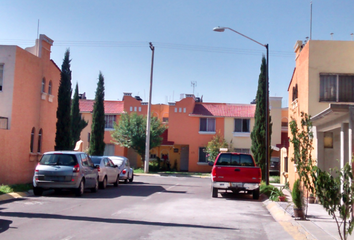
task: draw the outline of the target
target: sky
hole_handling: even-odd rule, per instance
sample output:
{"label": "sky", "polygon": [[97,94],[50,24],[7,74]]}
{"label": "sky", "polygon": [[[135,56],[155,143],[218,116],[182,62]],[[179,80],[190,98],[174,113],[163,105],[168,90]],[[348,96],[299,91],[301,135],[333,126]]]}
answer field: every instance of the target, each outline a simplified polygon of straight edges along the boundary
{"label": "sky", "polygon": [[193,94],[198,97],[203,97],[203,102],[234,103],[250,103],[256,96],[262,56],[266,54],[266,48],[240,35],[228,30],[221,33],[212,30],[218,26],[231,28],[263,44],[269,44],[269,85],[271,97],[282,97],[283,108],[288,106],[288,87],[295,65],[295,56],[293,48],[297,40],[305,41],[311,35],[313,40],[331,40],[352,41],[354,30],[354,0],[312,0],[312,26],[311,23],[311,1],[307,0],[137,0],[64,0],[58,1],[0,0],[0,15],[2,19],[0,23],[0,45],[16,45],[22,48],[34,46],[37,33],[44,34],[53,40],[51,57],[57,65],[61,67],[66,49],[70,50],[73,89],[78,82],[80,94],[85,92],[88,99],[94,99],[100,70],[105,79],[105,100],[121,100],[125,92],[139,97],[148,102],[151,71],[152,52],[149,46],[149,41],[155,46],[153,71],[152,104],[164,104],[181,100],[181,94]]}

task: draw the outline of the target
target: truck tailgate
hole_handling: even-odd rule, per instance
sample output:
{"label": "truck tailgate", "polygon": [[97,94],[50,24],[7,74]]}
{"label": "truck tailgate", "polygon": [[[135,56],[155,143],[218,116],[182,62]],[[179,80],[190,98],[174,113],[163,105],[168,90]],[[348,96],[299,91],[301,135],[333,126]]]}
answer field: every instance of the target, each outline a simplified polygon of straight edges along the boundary
{"label": "truck tailgate", "polygon": [[214,166],[215,170],[214,168],[215,173],[213,181],[218,182],[232,182],[253,183],[260,183],[261,180],[260,169],[259,167],[250,167],[236,166],[238,167],[232,166]]}

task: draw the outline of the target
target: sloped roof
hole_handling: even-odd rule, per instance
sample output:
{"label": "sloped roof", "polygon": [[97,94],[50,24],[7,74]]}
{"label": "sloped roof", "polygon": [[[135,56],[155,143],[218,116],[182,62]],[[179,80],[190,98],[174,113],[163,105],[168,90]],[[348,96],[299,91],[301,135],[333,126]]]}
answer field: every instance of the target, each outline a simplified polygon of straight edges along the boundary
{"label": "sloped roof", "polygon": [[[120,114],[124,112],[124,106],[122,101],[104,101],[104,104],[105,114]],[[80,112],[92,112],[93,110],[94,100],[79,99],[79,104]]]}
{"label": "sloped roof", "polygon": [[192,114],[189,115],[194,116],[192,115],[200,116],[204,116],[225,117],[234,117],[253,118],[255,114],[256,105],[254,104],[236,104],[216,103],[201,103],[195,105],[194,109]]}

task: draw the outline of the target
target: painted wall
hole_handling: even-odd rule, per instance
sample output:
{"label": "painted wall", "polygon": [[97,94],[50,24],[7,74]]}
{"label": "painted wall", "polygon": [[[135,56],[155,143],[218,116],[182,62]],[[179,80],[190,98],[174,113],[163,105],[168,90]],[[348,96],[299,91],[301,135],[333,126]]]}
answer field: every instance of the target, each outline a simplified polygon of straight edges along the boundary
{"label": "painted wall", "polygon": [[[10,184],[31,182],[35,167],[43,152],[54,150],[55,132],[56,126],[57,94],[60,78],[60,71],[55,64],[50,59],[50,49],[52,40],[41,34],[40,39],[41,57],[36,56],[18,47],[15,52],[11,51],[12,55],[8,59],[15,59],[15,65],[13,77],[13,85],[12,89],[4,88],[2,94],[8,91],[12,93],[11,118],[10,129],[6,130],[0,131],[0,139],[6,137],[6,140],[2,142],[0,150],[0,163],[2,167],[0,171],[0,183]],[[39,129],[42,129],[42,146],[40,152],[38,152]],[[35,129],[34,133],[33,152],[30,152],[30,145],[32,128]],[[52,95],[48,95],[48,82],[52,80]],[[45,93],[41,92],[43,78],[46,79]],[[4,82],[8,81],[5,74]]]}
{"label": "painted wall", "polygon": [[253,118],[250,119],[250,133],[243,133],[242,136],[238,136],[234,134],[234,119],[236,118],[229,117],[225,117],[224,120],[224,127],[225,125],[224,132],[224,136],[227,143],[230,144],[231,139],[233,148],[251,149],[252,141],[250,137],[250,135],[253,130],[255,122],[255,119]]}

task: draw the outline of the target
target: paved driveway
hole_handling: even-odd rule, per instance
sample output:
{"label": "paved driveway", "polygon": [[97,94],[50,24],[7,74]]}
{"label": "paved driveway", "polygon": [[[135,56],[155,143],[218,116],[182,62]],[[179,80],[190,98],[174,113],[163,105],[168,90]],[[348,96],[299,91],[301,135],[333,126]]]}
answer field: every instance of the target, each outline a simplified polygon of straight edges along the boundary
{"label": "paved driveway", "polygon": [[82,198],[78,198],[69,192],[63,192],[59,194],[48,192],[42,197],[30,197],[0,203],[0,239],[97,239],[228,239],[292,239],[272,217],[264,206],[261,200],[253,200],[251,195],[219,194],[219,198],[210,198],[210,180],[202,178],[180,177],[136,176],[134,183],[122,184],[117,188],[109,187],[96,193],[85,192]]}

